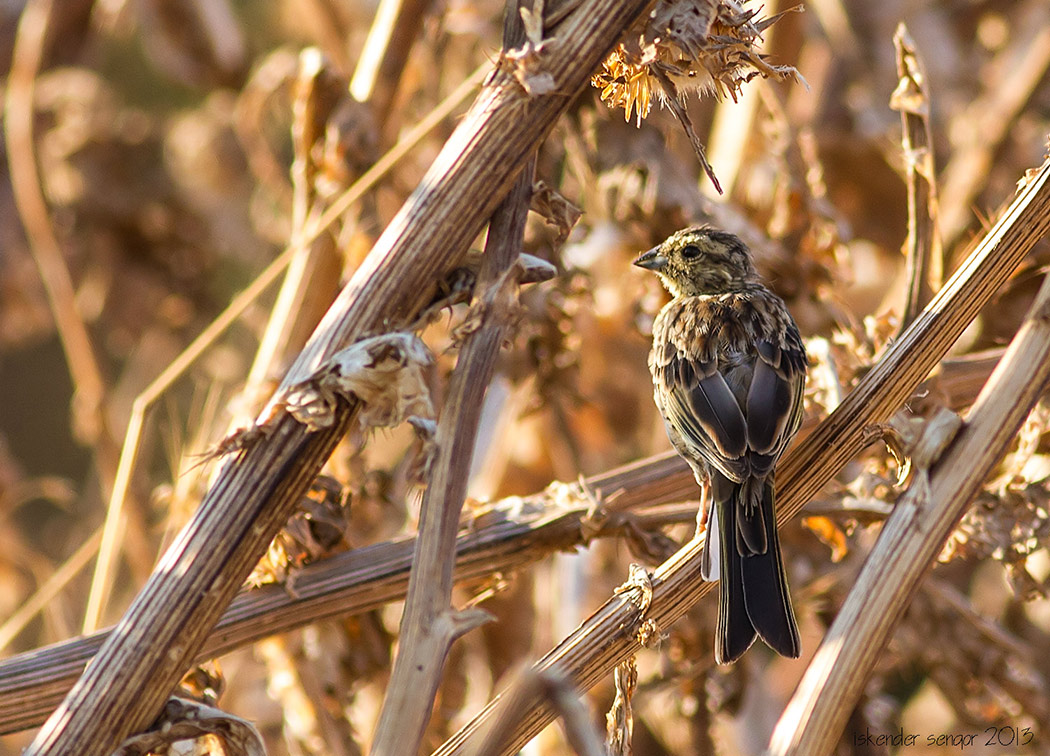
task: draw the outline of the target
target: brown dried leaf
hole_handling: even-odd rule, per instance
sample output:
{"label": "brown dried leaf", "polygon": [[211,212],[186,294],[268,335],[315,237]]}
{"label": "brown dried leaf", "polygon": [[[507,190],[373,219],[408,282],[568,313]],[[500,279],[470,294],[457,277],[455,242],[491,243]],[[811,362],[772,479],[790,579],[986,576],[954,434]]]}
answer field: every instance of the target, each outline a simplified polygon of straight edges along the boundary
{"label": "brown dried leaf", "polygon": [[362,340],[337,353],[309,379],[290,389],[281,404],[300,422],[315,430],[329,426],[334,420],[334,411],[339,397],[355,397],[362,405],[358,416],[364,426],[395,426],[412,415],[433,418],[434,412],[425,378],[425,370],[434,363],[432,354],[417,336],[407,333],[391,333]]}
{"label": "brown dried leaf", "polygon": [[521,48],[507,51],[504,55],[504,60],[509,64],[516,79],[530,96],[546,95],[556,89],[556,83],[551,72],[544,68],[545,60],[549,56],[552,40],[543,38],[543,18],[544,0],[534,0],[532,9],[523,5],[519,8],[526,35],[526,41]]}
{"label": "brown dried leaf", "polygon": [[848,554],[848,546],[845,532],[834,522],[829,518],[822,516],[803,517],[802,524],[817,536],[819,540],[826,544],[831,549],[831,562],[838,563]]}
{"label": "brown dried leaf", "polygon": [[582,210],[544,181],[540,180],[533,183],[530,209],[543,217],[547,223],[556,227],[558,235],[554,246],[560,246],[567,238],[582,215]]}
{"label": "brown dried leaf", "polygon": [[211,736],[220,739],[224,753],[234,756],[267,756],[260,733],[252,723],[216,708],[189,700],[173,697],[168,700],[161,715],[150,730],[130,737],[115,752],[114,756],[144,756],[152,752],[168,752],[174,742],[196,740]]}

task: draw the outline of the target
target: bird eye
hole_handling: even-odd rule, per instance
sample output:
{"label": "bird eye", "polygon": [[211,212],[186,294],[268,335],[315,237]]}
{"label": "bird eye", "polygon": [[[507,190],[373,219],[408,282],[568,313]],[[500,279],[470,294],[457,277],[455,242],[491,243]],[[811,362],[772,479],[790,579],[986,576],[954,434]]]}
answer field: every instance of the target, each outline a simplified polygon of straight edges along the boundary
{"label": "bird eye", "polygon": [[683,258],[688,259],[694,259],[700,255],[700,249],[693,245],[688,245],[682,249],[681,254]]}

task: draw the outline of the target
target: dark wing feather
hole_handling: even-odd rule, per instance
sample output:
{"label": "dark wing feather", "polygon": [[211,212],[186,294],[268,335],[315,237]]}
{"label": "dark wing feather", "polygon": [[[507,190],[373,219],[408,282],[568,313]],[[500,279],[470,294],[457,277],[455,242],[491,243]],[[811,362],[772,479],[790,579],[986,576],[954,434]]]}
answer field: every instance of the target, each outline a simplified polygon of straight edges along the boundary
{"label": "dark wing feather", "polygon": [[675,356],[663,372],[663,409],[665,417],[685,443],[701,455],[711,464],[731,478],[739,478],[747,471],[746,462],[743,458],[747,449],[747,426],[741,408],[721,373],[714,369],[704,370],[682,356]]}
{"label": "dark wing feather", "polygon": [[746,400],[747,432],[747,441],[750,448],[758,453],[767,454],[775,449],[784,432],[785,427],[792,411],[793,387],[790,380],[784,377],[773,367],[761,358],[755,360],[751,383]]}
{"label": "dark wing feather", "polygon": [[[772,456],[774,463],[799,427],[802,417],[802,396],[805,378],[805,355],[800,342],[797,349],[791,346],[783,350],[766,340],[758,340],[755,345],[758,356],[754,363],[752,378],[746,401],[747,435],[749,448],[754,452]],[[796,332],[789,334],[789,341],[797,338]]]}

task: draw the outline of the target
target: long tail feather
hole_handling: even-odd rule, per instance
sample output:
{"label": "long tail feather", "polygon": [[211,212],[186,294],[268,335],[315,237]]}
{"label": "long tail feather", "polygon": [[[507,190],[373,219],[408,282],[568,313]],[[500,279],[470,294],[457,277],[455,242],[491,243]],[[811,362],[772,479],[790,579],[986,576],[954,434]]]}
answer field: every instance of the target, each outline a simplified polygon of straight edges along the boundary
{"label": "long tail feather", "polygon": [[774,486],[771,478],[766,480],[760,504],[764,521],[767,546],[766,553],[741,557],[742,580],[745,605],[751,622],[760,637],[777,653],[785,657],[798,658],[801,652],[800,638],[791,602],[789,590],[784,572],[774,511]]}
{"label": "long tail feather", "polygon": [[718,664],[728,664],[739,658],[753,643],[756,637],[756,630],[749,616],[745,601],[746,589],[743,579],[742,560],[736,542],[737,522],[735,496],[726,501],[717,502],[713,505],[719,509],[720,569],[718,617],[715,642],[715,657]]}
{"label": "long tail feather", "polygon": [[[801,650],[799,634],[784,573],[775,521],[773,484],[771,478],[764,481],[754,480],[734,487],[730,495],[711,504],[717,511],[719,550],[719,609],[715,648],[716,662],[726,664],[736,660],[751,646],[757,635],[780,655],[797,659]],[[754,553],[744,542],[739,530],[747,525],[762,527],[761,537],[746,539],[754,545],[760,538],[766,547],[762,553]],[[755,497],[755,485],[762,486],[760,497]],[[760,511],[751,510],[749,517],[745,508],[757,505]]]}

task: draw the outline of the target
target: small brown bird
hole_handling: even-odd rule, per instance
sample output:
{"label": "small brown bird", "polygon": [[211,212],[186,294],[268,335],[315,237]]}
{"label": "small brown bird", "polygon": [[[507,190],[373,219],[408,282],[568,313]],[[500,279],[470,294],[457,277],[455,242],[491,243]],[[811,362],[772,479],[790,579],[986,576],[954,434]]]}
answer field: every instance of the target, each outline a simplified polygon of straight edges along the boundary
{"label": "small brown bird", "polygon": [[702,226],[680,230],[633,262],[656,273],[673,297],[655,319],[649,365],[654,383],[654,397],[675,450],[688,462],[702,487],[709,479],[710,512],[701,570],[705,580],[719,580],[719,612],[715,643],[716,662],[724,664],[738,659],[759,636],[783,657],[799,657],[800,641],[781,558],[774,508],[774,466],[800,425],[807,360],[800,334],[782,299],[767,289],[758,278],[748,247],[734,235]]}

